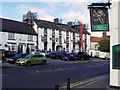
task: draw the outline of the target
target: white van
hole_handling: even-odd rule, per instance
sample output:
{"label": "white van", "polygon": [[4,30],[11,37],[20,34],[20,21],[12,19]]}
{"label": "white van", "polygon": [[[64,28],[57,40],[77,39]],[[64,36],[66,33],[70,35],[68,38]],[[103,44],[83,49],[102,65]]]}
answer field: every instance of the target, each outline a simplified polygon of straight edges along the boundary
{"label": "white van", "polygon": [[90,56],[95,57],[99,57],[99,52],[101,51],[95,50],[90,50],[89,53]]}
{"label": "white van", "polygon": [[106,52],[99,52],[99,58],[108,60],[109,58],[110,60],[110,53]]}

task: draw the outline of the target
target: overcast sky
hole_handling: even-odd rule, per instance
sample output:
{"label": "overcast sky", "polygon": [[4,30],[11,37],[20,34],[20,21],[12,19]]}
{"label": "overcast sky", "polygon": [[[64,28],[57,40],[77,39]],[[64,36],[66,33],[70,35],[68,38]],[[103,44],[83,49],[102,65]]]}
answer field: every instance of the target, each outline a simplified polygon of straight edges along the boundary
{"label": "overcast sky", "polygon": [[[88,11],[87,6],[88,5],[94,2],[106,2],[109,0],[19,0],[21,1],[15,0],[2,0],[2,3],[1,1],[0,6],[3,6],[1,7],[0,8],[0,17],[1,17],[14,20],[18,21],[22,21],[23,14],[26,14],[27,12],[28,11],[37,12],[38,18],[44,20],[53,21],[54,18],[58,18],[62,19],[63,24],[64,23],[67,23],[69,21],[73,21],[73,23],[76,19],[77,20],[83,23],[89,24],[90,27],[89,9]],[[99,36],[97,35],[101,36],[101,34],[99,33],[90,33],[94,36]]]}

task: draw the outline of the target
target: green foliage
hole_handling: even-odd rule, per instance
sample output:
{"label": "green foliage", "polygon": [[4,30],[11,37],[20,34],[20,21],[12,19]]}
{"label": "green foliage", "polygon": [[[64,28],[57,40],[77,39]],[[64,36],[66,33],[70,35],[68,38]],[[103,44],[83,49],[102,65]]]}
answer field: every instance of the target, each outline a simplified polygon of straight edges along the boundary
{"label": "green foliage", "polygon": [[23,53],[23,46],[21,46],[21,47],[20,50],[21,48],[21,53]]}
{"label": "green foliage", "polygon": [[30,52],[30,50],[28,46],[27,45],[26,52],[27,53],[29,54]]}
{"label": "green foliage", "polygon": [[21,49],[19,44],[18,49],[18,53],[21,53]]}
{"label": "green foliage", "polygon": [[110,38],[108,37],[104,37],[103,40],[102,39],[99,43],[99,50],[105,52],[110,52]]}

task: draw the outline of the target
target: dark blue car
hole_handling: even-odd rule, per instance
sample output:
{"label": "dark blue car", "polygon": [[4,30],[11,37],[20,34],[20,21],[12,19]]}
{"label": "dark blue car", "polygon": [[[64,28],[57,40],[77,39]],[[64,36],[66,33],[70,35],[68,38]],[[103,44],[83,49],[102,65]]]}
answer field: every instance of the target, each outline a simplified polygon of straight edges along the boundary
{"label": "dark blue car", "polygon": [[68,61],[75,61],[76,59],[76,57],[72,54],[68,53],[70,54],[64,54],[62,55],[61,60]]}
{"label": "dark blue car", "polygon": [[13,64],[15,63],[17,59],[22,58],[23,58],[27,55],[29,54],[26,53],[20,53],[22,54],[17,54],[13,57],[7,58],[6,59],[7,62]]}

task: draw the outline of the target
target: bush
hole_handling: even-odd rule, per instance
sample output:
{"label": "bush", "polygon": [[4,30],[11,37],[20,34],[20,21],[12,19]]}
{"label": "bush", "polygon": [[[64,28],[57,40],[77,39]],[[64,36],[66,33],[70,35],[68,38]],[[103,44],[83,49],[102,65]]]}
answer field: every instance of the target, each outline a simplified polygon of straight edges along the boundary
{"label": "bush", "polygon": [[21,49],[19,44],[18,49],[18,53],[21,53]]}
{"label": "bush", "polygon": [[28,46],[27,45],[26,52],[27,53],[29,54],[30,52],[30,50]]}

